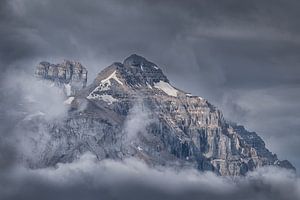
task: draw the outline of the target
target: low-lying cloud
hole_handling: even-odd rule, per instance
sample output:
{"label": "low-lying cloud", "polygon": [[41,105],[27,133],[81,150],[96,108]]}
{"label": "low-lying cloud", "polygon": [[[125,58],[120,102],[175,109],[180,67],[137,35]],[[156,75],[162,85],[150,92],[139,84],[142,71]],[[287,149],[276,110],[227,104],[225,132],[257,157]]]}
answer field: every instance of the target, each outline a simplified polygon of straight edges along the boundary
{"label": "low-lying cloud", "polygon": [[300,182],[293,172],[287,170],[276,168],[262,168],[250,173],[245,177],[220,177],[210,172],[200,172],[193,169],[184,169],[179,171],[165,167],[151,168],[141,161],[134,158],[129,158],[122,161],[109,160],[109,159],[98,161],[96,157],[90,153],[86,153],[78,160],[72,163],[59,164],[54,168],[48,168],[32,170],[18,166],[7,171],[1,171],[0,188],[0,195],[1,199],[87,199],[146,199],[162,199],[166,200],[171,199],[205,199],[216,200],[237,199],[250,200],[254,199],[263,200],[294,200],[300,198]]}

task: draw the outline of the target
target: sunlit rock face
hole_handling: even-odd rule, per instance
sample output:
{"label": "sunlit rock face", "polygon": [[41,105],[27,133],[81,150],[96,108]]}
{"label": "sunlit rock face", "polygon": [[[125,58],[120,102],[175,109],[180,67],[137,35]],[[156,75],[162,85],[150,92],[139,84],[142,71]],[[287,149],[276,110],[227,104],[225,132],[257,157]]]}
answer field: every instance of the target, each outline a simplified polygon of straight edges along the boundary
{"label": "sunlit rock face", "polygon": [[59,121],[44,121],[37,124],[32,123],[29,129],[48,131],[49,136],[45,146],[39,147],[39,141],[35,149],[42,149],[39,159],[27,161],[31,167],[39,167],[52,166],[60,162],[71,162],[85,152],[89,151],[96,155],[99,160],[107,158],[120,159],[132,156],[143,160],[151,166],[172,166],[177,168],[190,167],[203,171],[208,170],[220,175],[242,175],[259,167],[267,165],[274,165],[294,169],[288,161],[279,161],[276,155],[270,152],[261,138],[255,132],[249,132],[242,126],[227,122],[220,111],[205,99],[185,92],[172,86],[170,82],[157,65],[140,56],[134,54],[125,59],[124,63],[114,63],[100,72],[92,83],[86,87],[87,70],[78,63],[67,61],[62,64],[54,65],[44,62],[40,63],[36,72],[38,77],[73,86],[73,82],[80,85],[71,94],[75,97],[68,103],[70,107],[67,118]]}
{"label": "sunlit rock face", "polygon": [[87,80],[87,71],[85,67],[84,67],[78,62],[71,61],[65,60],[63,63],[59,64],[51,64],[48,62],[41,62],[36,68],[36,69],[35,73],[36,77],[47,80],[52,82],[57,86],[59,86],[63,88],[66,95],[69,96],[73,96],[80,90],[86,86]]}

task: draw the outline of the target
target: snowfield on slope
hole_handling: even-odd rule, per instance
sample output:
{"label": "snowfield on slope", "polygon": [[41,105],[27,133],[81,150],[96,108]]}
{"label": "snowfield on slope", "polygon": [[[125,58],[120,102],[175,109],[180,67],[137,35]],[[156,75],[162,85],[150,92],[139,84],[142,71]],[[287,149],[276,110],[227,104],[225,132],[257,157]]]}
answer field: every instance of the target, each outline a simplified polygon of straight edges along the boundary
{"label": "snowfield on slope", "polygon": [[163,81],[159,81],[158,83],[154,83],[154,87],[160,90],[161,90],[170,96],[178,97],[177,96],[177,94],[178,90],[177,90],[168,83]]}

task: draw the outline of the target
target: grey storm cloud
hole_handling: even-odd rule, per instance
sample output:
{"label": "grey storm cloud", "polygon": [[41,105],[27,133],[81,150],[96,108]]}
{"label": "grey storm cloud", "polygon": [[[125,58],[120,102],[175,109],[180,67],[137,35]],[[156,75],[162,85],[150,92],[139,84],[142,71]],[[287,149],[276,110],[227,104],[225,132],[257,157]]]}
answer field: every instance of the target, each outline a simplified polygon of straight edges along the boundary
{"label": "grey storm cloud", "polygon": [[[13,113],[21,98],[26,97],[19,92],[26,92],[32,85],[34,81],[26,79],[33,74],[34,65],[43,60],[58,63],[65,59],[80,61],[89,71],[89,82],[91,82],[98,72],[115,61],[121,61],[127,56],[133,53],[140,54],[160,66],[174,86],[207,99],[222,110],[227,119],[243,124],[251,131],[256,131],[264,140],[268,148],[278,155],[279,159],[289,159],[299,172],[300,166],[299,150],[300,140],[300,26],[300,2],[296,0],[246,0],[242,1],[236,0],[221,1],[215,0],[192,0],[188,1],[174,0],[105,0],[101,1],[93,0],[82,1],[68,0],[0,0],[0,109],[1,113],[0,118],[0,169],[7,169],[14,161],[14,148],[9,137],[20,114]],[[22,190],[21,183],[28,185],[22,189],[28,191],[38,187],[42,196],[44,191],[52,198],[53,193],[59,192],[62,198],[69,197],[71,190],[80,199],[80,191],[87,195],[87,190],[97,194],[103,193],[112,198],[117,199],[121,196],[114,196],[116,191],[107,191],[107,181],[101,186],[95,184],[87,188],[89,174],[73,177],[81,180],[77,186],[65,182],[66,191],[56,187],[56,182],[47,181],[45,174],[53,173],[55,178],[61,169],[68,169],[71,165],[61,165],[57,171],[48,169],[42,172],[13,170],[5,175],[6,171],[1,174],[0,183],[2,188],[6,185],[8,193],[15,188]],[[187,189],[176,196],[184,198],[187,193],[196,198],[199,194],[212,199],[229,198],[244,192],[259,196],[249,196],[249,199],[296,199],[296,190],[288,193],[292,187],[299,187],[299,182],[283,185],[278,180],[275,185],[258,178],[253,181],[244,180],[241,187],[228,193],[217,194],[200,189],[202,182],[192,190]],[[138,195],[154,193],[160,198],[176,198],[160,190],[161,184],[150,188],[144,184],[139,184],[143,180],[135,179],[133,185],[118,184],[120,191],[117,195],[131,195],[134,188],[143,192]],[[282,178],[288,175],[284,172],[278,172]],[[21,173],[13,179],[9,175]],[[35,90],[29,91],[33,94],[40,87],[36,86]],[[114,163],[119,166],[128,166],[118,163]],[[37,99],[44,99],[37,94]],[[257,183],[264,188],[259,189]],[[28,179],[31,174],[34,179]],[[78,189],[80,184],[84,189]],[[230,182],[231,187],[236,183]],[[291,195],[283,198],[284,194]],[[23,84],[28,86],[17,87]],[[151,182],[155,180],[146,178]],[[66,178],[71,182],[71,177]],[[224,179],[214,178],[219,181]],[[33,197],[28,193],[28,198]]]}

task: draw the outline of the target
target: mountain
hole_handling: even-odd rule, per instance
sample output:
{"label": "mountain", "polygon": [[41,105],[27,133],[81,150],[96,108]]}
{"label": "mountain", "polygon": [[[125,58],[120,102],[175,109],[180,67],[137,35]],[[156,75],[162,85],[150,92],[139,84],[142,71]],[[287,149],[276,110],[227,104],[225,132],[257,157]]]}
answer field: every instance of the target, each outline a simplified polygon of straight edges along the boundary
{"label": "mountain", "polygon": [[72,95],[66,94],[66,101],[69,106],[68,116],[63,119],[49,122],[41,118],[35,119],[24,127],[28,130],[43,131],[48,130],[50,136],[39,155],[38,159],[33,160],[23,157],[30,167],[35,168],[53,166],[61,162],[71,162],[87,151],[96,155],[99,160],[107,158],[116,159],[122,159],[133,156],[144,161],[151,166],[171,166],[179,169],[183,167],[192,167],[202,171],[208,170],[220,175],[242,175],[259,167],[270,165],[292,169],[296,169],[287,161],[280,161],[275,154],[266,149],[264,141],[254,132],[249,132],[242,126],[226,121],[223,116],[222,112],[203,98],[189,94],[173,86],[157,65],[140,56],[134,54],[126,58],[123,63],[117,62],[101,71],[90,85],[86,86],[87,70],[79,63],[66,61],[62,64],[54,65],[44,62],[37,67],[36,72],[39,78],[49,80],[59,86],[68,84],[76,86]]}

